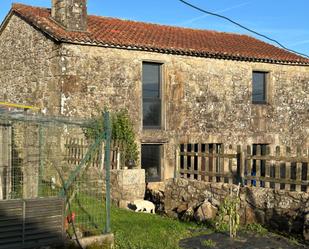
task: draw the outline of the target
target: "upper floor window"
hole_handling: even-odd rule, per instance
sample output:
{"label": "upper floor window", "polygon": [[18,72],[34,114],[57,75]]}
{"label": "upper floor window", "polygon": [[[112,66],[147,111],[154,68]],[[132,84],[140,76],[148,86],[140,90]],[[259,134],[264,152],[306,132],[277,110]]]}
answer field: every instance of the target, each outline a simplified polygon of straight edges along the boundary
{"label": "upper floor window", "polygon": [[257,104],[265,104],[267,101],[267,92],[266,94],[267,86],[267,72],[260,72],[254,71],[253,73],[252,92],[252,103]]}
{"label": "upper floor window", "polygon": [[161,129],[161,107],[162,109],[161,97],[162,93],[161,88],[161,64],[155,63],[143,62],[142,84],[143,104],[143,127],[146,128]]}

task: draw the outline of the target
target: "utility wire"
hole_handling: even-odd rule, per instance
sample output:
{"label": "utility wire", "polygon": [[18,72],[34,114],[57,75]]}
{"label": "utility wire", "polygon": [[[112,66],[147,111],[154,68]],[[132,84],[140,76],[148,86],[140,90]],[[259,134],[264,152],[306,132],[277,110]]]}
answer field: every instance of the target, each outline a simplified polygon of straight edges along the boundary
{"label": "utility wire", "polygon": [[188,2],[183,0],[178,0],[181,2],[186,5],[199,11],[204,13],[218,17],[226,20],[248,31],[264,38],[275,43],[281,47],[282,48],[290,52],[309,58],[309,55],[295,51],[286,47],[282,44],[276,40],[258,32],[247,27],[225,16],[209,11],[203,9]]}

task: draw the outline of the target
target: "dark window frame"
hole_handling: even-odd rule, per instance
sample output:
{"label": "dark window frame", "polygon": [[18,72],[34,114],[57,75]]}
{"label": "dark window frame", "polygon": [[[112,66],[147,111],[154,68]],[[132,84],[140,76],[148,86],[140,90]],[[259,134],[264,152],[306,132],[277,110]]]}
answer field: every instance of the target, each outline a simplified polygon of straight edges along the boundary
{"label": "dark window frame", "polygon": [[[144,83],[143,79],[144,75],[143,77],[144,70],[143,70],[142,71],[142,124],[143,130],[148,130],[152,129],[157,130],[161,130],[163,126],[163,119],[162,110],[163,106],[162,95],[163,97],[162,90],[163,81],[162,74],[162,69],[163,63],[158,62],[144,61],[142,63],[142,69],[143,69],[143,68],[145,64],[149,64],[156,65],[159,67],[159,78],[158,76],[159,82],[159,96],[157,97],[144,97],[143,90]],[[157,125],[145,125],[144,122],[144,103],[159,103],[159,124]]]}
{"label": "dark window frame", "polygon": [[[268,84],[269,72],[265,71],[260,71],[254,70],[252,73],[252,104],[259,104],[264,105],[262,104],[267,104],[268,100],[268,88],[267,90]],[[263,100],[254,100],[254,83],[255,85],[254,78],[254,74],[263,74]]]}
{"label": "dark window frame", "polygon": [[[148,143],[144,144],[141,144],[141,165],[142,169],[145,169],[146,179],[147,182],[160,182],[162,179],[162,172],[163,154],[163,147],[164,145],[160,143]],[[144,164],[143,166],[143,147],[152,147],[150,146],[155,146],[159,148],[159,154],[158,163],[159,163],[157,166],[158,173],[156,177],[151,177],[147,176],[147,166],[146,168]]]}

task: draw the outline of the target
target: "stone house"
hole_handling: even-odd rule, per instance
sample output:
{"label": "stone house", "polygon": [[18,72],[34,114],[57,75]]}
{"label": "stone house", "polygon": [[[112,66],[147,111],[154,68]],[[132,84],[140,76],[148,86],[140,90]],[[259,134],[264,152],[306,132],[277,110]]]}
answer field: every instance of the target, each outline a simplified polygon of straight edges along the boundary
{"label": "stone house", "polygon": [[214,146],[225,143],[244,144],[268,144],[309,146],[309,60],[256,39],[245,35],[167,26],[87,15],[86,0],[53,0],[51,9],[14,4],[0,27],[0,100],[37,106],[49,114],[75,116],[89,116],[96,113],[98,108],[108,107],[116,110],[127,108],[133,120],[141,150],[141,159],[142,165],[155,182],[174,176],[175,148],[180,143],[208,143]]}

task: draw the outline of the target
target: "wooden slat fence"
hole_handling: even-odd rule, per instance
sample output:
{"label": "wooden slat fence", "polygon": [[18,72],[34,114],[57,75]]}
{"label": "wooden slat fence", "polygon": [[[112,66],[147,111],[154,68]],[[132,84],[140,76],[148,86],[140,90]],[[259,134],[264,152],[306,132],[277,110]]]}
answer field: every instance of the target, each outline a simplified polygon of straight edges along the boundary
{"label": "wooden slat fence", "polygon": [[[78,165],[84,157],[86,153],[92,142],[85,139],[79,138],[67,138],[65,144],[65,158],[68,164],[71,165]],[[124,146],[122,142],[113,140],[111,143],[111,156],[110,154],[111,162],[111,169],[120,169],[120,156],[123,150]],[[103,148],[93,155],[91,161],[91,167],[94,167],[98,168],[102,167],[102,163],[100,162],[104,161],[104,153],[101,152],[104,151],[104,146]]]}
{"label": "wooden slat fence", "polygon": [[257,145],[256,148],[251,148],[254,146],[247,146],[245,153],[245,169],[243,178],[246,185],[278,189],[283,189],[291,191],[304,192],[309,192],[309,160],[308,149],[303,149],[299,147],[291,149],[290,147],[283,147],[266,145],[266,146]]}
{"label": "wooden slat fence", "polygon": [[303,149],[299,147],[294,149],[276,146],[264,145],[240,146],[217,144],[181,144],[177,150],[176,156],[177,160],[176,171],[176,176],[184,178],[212,182],[236,183],[241,181],[244,185],[278,189],[282,189],[300,192],[309,192],[309,156],[308,149]]}
{"label": "wooden slat fence", "polygon": [[222,182],[231,183],[235,182],[235,177],[233,171],[237,166],[237,162],[238,154],[232,152],[234,147],[231,145],[227,147],[221,144],[182,144],[177,152],[177,165],[176,170],[180,177],[205,181],[212,182]]}
{"label": "wooden slat fence", "polygon": [[38,248],[42,246],[54,245],[61,245],[64,240],[64,200],[61,198],[40,198],[42,199],[22,200],[14,200],[0,201],[0,249],[33,248]]}

